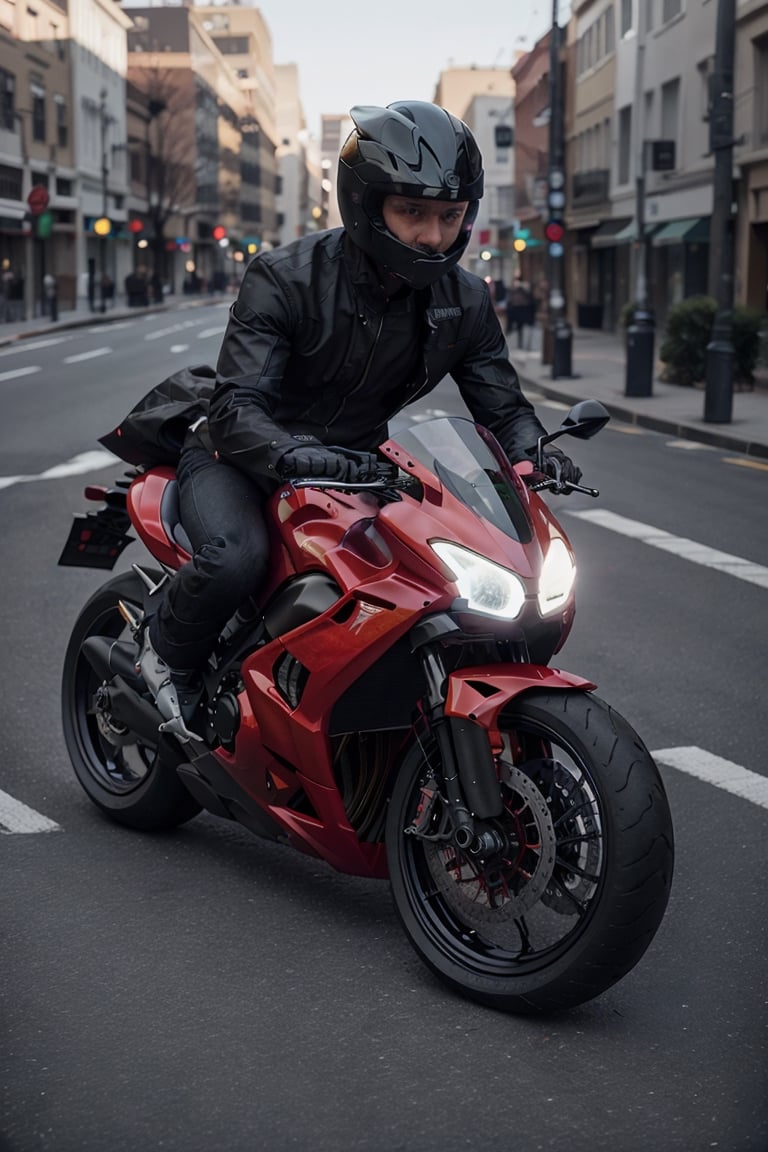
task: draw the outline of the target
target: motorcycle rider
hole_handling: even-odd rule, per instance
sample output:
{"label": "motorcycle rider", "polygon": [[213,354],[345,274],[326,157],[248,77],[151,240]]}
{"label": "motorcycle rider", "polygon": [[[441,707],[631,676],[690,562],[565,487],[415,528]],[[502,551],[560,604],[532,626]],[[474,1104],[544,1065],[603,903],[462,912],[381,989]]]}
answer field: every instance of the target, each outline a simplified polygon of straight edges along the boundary
{"label": "motorcycle rider", "polygon": [[[450,374],[474,420],[492,431],[513,463],[522,459],[545,431],[522,392],[485,282],[460,267],[483,192],[483,162],[474,137],[466,124],[434,104],[406,100],[385,107],[356,106],[350,112],[355,128],[343,146],[338,163],[337,192],[343,228],[314,233],[255,258],[247,268],[222,343],[208,419],[194,425],[187,434],[178,468],[181,518],[195,553],[163,591],[157,609],[147,620],[138,665],[165,721],[162,727],[184,741],[199,738],[189,725],[200,694],[199,674],[225,624],[266,579],[270,544],[261,506],[283,478],[312,477],[361,482],[375,478],[377,445],[387,438],[387,421]],[[560,449],[548,447],[545,468],[552,474],[577,483],[582,472]]]}

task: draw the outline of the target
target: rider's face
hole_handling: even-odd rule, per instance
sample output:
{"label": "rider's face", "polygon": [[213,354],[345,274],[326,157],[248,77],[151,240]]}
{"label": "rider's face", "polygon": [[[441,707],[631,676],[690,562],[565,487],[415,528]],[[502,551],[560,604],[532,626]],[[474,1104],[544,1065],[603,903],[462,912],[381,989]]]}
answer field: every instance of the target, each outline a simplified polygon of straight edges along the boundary
{"label": "rider's face", "polygon": [[430,254],[444,253],[451,247],[458,237],[469,202],[432,201],[421,198],[413,198],[395,195],[385,197],[383,204],[383,216],[386,227],[402,243]]}

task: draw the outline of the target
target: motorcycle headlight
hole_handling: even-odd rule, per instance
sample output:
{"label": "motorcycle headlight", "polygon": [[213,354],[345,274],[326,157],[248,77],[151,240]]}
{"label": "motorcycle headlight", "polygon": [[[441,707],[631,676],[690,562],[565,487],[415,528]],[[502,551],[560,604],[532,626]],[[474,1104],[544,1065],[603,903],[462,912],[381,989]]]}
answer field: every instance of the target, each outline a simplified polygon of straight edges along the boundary
{"label": "motorcycle headlight", "polygon": [[513,573],[466,549],[445,541],[429,542],[433,550],[452,573],[461,597],[467,601],[469,609],[509,620],[515,619],[519,614],[525,601],[525,590],[523,584]]}
{"label": "motorcycle headlight", "polygon": [[538,600],[539,609],[542,616],[549,614],[561,607],[567,600],[573,587],[576,574],[576,567],[572,556],[562,539],[556,538],[551,541],[543,564],[539,583]]}

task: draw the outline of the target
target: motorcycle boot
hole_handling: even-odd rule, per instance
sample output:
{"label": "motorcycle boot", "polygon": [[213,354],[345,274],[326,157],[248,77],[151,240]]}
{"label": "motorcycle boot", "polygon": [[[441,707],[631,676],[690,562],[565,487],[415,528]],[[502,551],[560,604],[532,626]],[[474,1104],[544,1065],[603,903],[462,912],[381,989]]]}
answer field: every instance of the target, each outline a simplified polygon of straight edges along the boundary
{"label": "motorcycle boot", "polygon": [[174,735],[182,743],[193,741],[202,741],[202,737],[189,726],[196,711],[202,694],[202,684],[198,673],[171,669],[154,649],[149,634],[149,627],[144,627],[140,655],[135,668],[143,678],[164,721],[159,727],[159,731]]}

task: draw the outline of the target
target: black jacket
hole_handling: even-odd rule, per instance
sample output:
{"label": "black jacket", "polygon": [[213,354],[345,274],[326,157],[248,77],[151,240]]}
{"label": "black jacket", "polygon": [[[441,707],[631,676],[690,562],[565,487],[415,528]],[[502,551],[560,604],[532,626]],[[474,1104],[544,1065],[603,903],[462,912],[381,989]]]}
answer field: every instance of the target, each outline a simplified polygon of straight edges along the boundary
{"label": "black jacket", "polygon": [[317,233],[255,258],[247,268],[221,347],[209,418],[209,436],[218,454],[256,478],[277,475],[277,463],[286,450],[296,446],[295,434],[312,434],[325,444],[373,451],[387,436],[387,421],[403,407],[432,390],[447,373],[453,377],[474,420],[492,431],[512,460],[520,459],[545,431],[524,397],[484,281],[456,266],[426,291],[413,294],[417,313],[412,322],[422,349],[402,347],[403,380],[392,380],[389,387],[359,397],[378,352],[397,365],[397,347],[377,345],[388,303],[375,268],[341,229]]}

